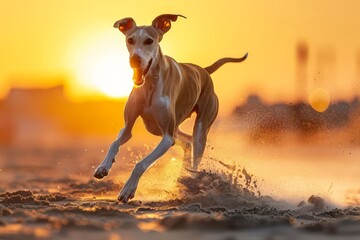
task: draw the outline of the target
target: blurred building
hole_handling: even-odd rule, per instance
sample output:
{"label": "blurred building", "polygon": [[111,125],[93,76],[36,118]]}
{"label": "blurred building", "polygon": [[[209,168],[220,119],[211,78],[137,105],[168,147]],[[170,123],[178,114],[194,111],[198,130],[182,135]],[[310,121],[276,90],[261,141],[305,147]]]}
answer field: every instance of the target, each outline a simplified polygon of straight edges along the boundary
{"label": "blurred building", "polygon": [[358,126],[360,123],[360,105],[359,98],[355,97],[352,101],[348,102],[342,101],[333,102],[326,111],[320,113],[316,111],[308,104],[304,102],[298,102],[294,104],[290,104],[281,102],[273,104],[266,104],[259,96],[251,95],[243,105],[239,106],[234,109],[234,114],[239,125],[239,131],[243,134],[248,136],[251,142],[272,143],[276,143],[282,141],[288,134],[296,134],[299,140],[307,140],[318,134],[325,134],[330,133],[336,139],[337,135],[341,134],[345,135],[346,141],[353,143],[360,144],[360,132]]}
{"label": "blurred building", "polygon": [[360,49],[357,53],[355,61],[356,75],[354,83],[354,91],[355,95],[360,96]]}
{"label": "blurred building", "polygon": [[104,101],[75,103],[67,100],[64,94],[64,86],[61,85],[44,89],[40,88],[33,89],[21,88],[12,88],[6,98],[0,101],[0,144],[3,146],[34,144],[52,146],[61,143],[71,143],[72,139],[91,138],[103,138],[116,137],[118,131],[121,127],[123,123],[123,113],[124,101]]}
{"label": "blurred building", "polygon": [[308,69],[309,49],[308,44],[304,41],[299,41],[296,47],[296,73],[295,96],[298,100],[303,100],[307,98],[308,92],[308,86],[307,73]]}
{"label": "blurred building", "polygon": [[333,86],[336,80],[336,61],[337,57],[335,49],[331,47],[323,47],[318,49],[317,53],[316,66],[317,72],[314,77],[314,80],[312,84],[312,88],[317,88],[321,87],[323,88],[327,88],[327,86]]}

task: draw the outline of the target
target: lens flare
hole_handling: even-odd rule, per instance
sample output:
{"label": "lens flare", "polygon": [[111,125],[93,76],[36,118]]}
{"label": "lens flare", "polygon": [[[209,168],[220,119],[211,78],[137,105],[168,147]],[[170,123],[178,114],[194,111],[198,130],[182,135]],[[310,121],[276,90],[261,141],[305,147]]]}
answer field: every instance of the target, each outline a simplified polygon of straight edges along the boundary
{"label": "lens flare", "polygon": [[310,95],[309,98],[309,102],[312,108],[318,112],[322,112],[326,111],[330,104],[331,98],[330,100],[330,96],[327,90],[323,88],[318,88],[314,90],[313,90]]}

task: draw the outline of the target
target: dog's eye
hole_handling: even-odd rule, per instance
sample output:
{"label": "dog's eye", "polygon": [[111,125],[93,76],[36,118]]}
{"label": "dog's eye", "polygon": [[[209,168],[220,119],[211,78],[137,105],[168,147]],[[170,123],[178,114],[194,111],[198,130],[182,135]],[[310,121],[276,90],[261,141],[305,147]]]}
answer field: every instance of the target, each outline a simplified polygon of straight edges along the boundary
{"label": "dog's eye", "polygon": [[133,45],[135,42],[133,38],[128,38],[130,39],[127,39],[128,44]]}
{"label": "dog's eye", "polygon": [[145,45],[149,45],[153,43],[153,39],[149,38],[145,40],[144,43]]}

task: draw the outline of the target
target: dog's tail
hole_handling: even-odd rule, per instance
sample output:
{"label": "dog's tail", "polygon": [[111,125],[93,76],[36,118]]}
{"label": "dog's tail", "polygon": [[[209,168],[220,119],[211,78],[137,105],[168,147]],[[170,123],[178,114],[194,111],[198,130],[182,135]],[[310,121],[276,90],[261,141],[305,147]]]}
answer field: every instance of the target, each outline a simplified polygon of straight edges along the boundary
{"label": "dog's tail", "polygon": [[245,60],[248,56],[248,53],[247,53],[241,58],[222,58],[217,61],[210,66],[203,68],[210,74],[211,74],[217,70],[219,68],[226,63],[231,62],[241,62]]}

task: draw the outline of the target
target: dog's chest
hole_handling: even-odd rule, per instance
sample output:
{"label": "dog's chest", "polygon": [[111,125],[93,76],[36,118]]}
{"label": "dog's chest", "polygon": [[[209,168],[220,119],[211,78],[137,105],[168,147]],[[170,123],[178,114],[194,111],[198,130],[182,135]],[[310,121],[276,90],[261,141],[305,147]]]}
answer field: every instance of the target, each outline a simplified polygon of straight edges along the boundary
{"label": "dog's chest", "polygon": [[153,134],[159,136],[163,133],[162,132],[158,123],[157,115],[155,114],[154,113],[154,109],[150,106],[144,108],[142,113],[141,115],[141,119],[142,117],[145,126],[148,131]]}
{"label": "dog's chest", "polygon": [[158,100],[162,98],[155,92],[151,92],[153,93],[147,95],[144,99],[141,115],[141,117],[147,130],[151,133],[155,135],[159,135],[159,137],[162,133],[161,128],[159,123],[163,120],[168,117],[166,113],[167,111],[166,101],[160,101]]}

